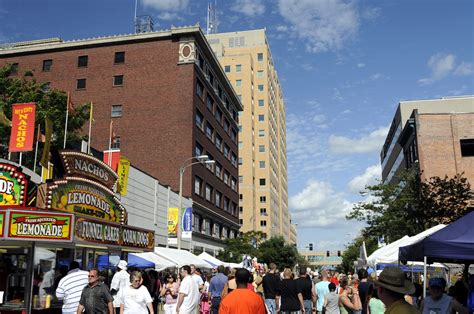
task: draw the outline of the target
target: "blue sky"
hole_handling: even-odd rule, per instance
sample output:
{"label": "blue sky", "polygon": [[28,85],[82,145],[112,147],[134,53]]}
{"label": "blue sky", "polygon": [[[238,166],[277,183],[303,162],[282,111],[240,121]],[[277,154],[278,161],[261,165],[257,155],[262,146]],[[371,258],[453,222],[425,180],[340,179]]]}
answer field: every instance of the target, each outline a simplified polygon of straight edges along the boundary
{"label": "blue sky", "polygon": [[[223,32],[262,28],[266,28],[273,56],[283,89],[287,111],[287,132],[290,208],[294,222],[298,223],[298,246],[303,247],[312,241],[316,249],[339,250],[360,231],[361,224],[344,220],[353,203],[362,200],[358,192],[367,184],[374,183],[380,176],[379,153],[399,101],[474,94],[473,61],[474,51],[474,2],[470,0],[359,1],[331,0],[218,0],[218,31]],[[133,32],[134,0],[15,0],[0,0],[0,43],[55,37],[70,40]],[[205,27],[207,0],[139,0],[138,15],[150,15],[154,18],[156,30],[198,23]]]}

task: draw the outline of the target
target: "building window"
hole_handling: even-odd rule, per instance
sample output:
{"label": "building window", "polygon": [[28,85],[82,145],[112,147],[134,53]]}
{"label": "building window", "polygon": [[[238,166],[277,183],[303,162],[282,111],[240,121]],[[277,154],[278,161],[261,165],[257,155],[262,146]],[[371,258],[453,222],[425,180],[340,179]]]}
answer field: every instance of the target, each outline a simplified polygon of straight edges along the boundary
{"label": "building window", "polygon": [[239,212],[242,213],[243,211],[243,207],[241,206],[239,206]]}
{"label": "building window", "polygon": [[227,119],[225,119],[224,122],[224,130],[227,134],[229,131],[229,127],[230,127],[229,123]]}
{"label": "building window", "polygon": [[259,145],[259,152],[263,152],[261,153],[265,152],[265,145]]}
{"label": "building window", "polygon": [[43,60],[43,64],[42,71],[47,72],[47,71],[51,71],[52,66],[53,62],[52,58],[47,60]]}
{"label": "building window", "polygon": [[202,179],[198,177],[195,177],[194,186],[194,193],[198,195],[201,195],[202,185]]}
{"label": "building window", "polygon": [[207,108],[207,109],[211,111],[212,112],[213,112],[214,102],[214,101],[208,94],[207,96],[206,102]]}
{"label": "building window", "polygon": [[237,190],[237,181],[236,179],[232,177],[231,180],[231,189],[235,191]]}
{"label": "building window", "polygon": [[241,103],[242,101],[242,95],[238,94],[240,95],[237,95],[237,97]]}
{"label": "building window", "polygon": [[243,200],[243,194],[239,194],[239,200]]}
{"label": "building window", "polygon": [[111,113],[111,117],[113,118],[122,117],[122,105],[120,104],[116,104],[118,105],[112,105]]}
{"label": "building window", "polygon": [[260,223],[261,228],[262,227],[266,227],[267,225],[267,224],[266,220],[261,220]]}
{"label": "building window", "polygon": [[461,150],[461,156],[464,157],[470,157],[474,156],[474,139],[462,139],[460,140]]}
{"label": "building window", "polygon": [[230,157],[230,149],[227,144],[224,144],[224,155],[228,160]]}
{"label": "building window", "polygon": [[262,84],[258,85],[258,90],[259,92],[263,92],[264,90],[264,86],[265,85]]}
{"label": "building window", "polygon": [[218,191],[216,191],[215,196],[215,206],[219,207],[220,209],[221,205],[222,193]]}
{"label": "building window", "polygon": [[258,136],[261,137],[265,137],[265,130],[261,129],[259,129],[258,132]]}
{"label": "building window", "polygon": [[266,184],[266,179],[264,178],[260,178],[259,181],[260,186],[265,186]]}
{"label": "building window", "polygon": [[46,93],[50,92],[51,88],[50,86],[50,82],[46,82],[42,84],[41,87],[42,91],[45,93]]}
{"label": "building window", "polygon": [[228,185],[229,185],[229,173],[226,171],[224,171],[224,183]]}
{"label": "building window", "polygon": [[237,139],[237,133],[232,127],[230,130],[230,136],[231,140],[235,143]]}
{"label": "building window", "polygon": [[225,72],[227,73],[231,72],[231,66],[227,65],[224,67]]}
{"label": "building window", "polygon": [[229,211],[229,199],[226,197],[224,197],[224,210]]}
{"label": "building window", "polygon": [[113,86],[122,86],[123,84],[123,75],[118,75],[113,77]]}
{"label": "building window", "polygon": [[222,152],[222,137],[221,139],[220,135],[216,134],[215,140],[215,144],[217,149]]}
{"label": "building window", "polygon": [[115,136],[112,140],[111,145],[111,149],[119,149],[120,147],[121,141],[120,136]]}
{"label": "building window", "polygon": [[259,168],[261,168],[261,169],[265,168],[265,161],[259,161]]}
{"label": "building window", "polygon": [[87,67],[88,65],[88,56],[86,55],[84,56],[79,56],[78,59],[78,67]]}
{"label": "building window", "polygon": [[206,200],[211,202],[212,200],[212,192],[213,188],[210,185],[206,184],[205,193],[205,198]]}
{"label": "building window", "polygon": [[221,124],[222,118],[222,111],[220,109],[216,108],[215,115],[215,117],[219,124]]}
{"label": "building window", "polygon": [[257,73],[257,77],[261,77],[259,78],[263,77],[264,71],[262,70],[258,70]]}
{"label": "building window", "polygon": [[239,156],[238,161],[238,165],[242,165],[243,163],[243,158],[240,158]]}
{"label": "building window", "polygon": [[242,125],[239,125],[238,128],[238,132],[241,133],[242,133],[243,129]]}
{"label": "building window", "polygon": [[119,64],[124,63],[125,59],[125,52],[115,52],[114,62],[115,64]]}
{"label": "building window", "polygon": [[237,167],[237,158],[236,154],[232,152],[231,155],[231,164],[236,167]]}
{"label": "building window", "polygon": [[243,223],[243,219],[239,219],[239,224],[242,225]]}
{"label": "building window", "polygon": [[263,99],[259,99],[258,101],[258,105],[259,107],[263,107],[264,105],[264,100]]}
{"label": "building window", "polygon": [[260,214],[265,216],[266,214],[267,216],[267,212],[266,208],[260,208]]}
{"label": "building window", "polygon": [[201,98],[203,94],[203,88],[204,88],[202,83],[198,80],[197,79],[196,87],[196,91],[197,95]]}
{"label": "building window", "polygon": [[77,79],[76,84],[76,89],[80,90],[81,89],[85,89],[86,87],[86,79]]}
{"label": "building window", "polygon": [[195,157],[197,157],[203,155],[203,150],[202,146],[198,143],[196,141],[195,152]]}
{"label": "building window", "polygon": [[237,65],[236,66],[236,72],[241,72],[242,68],[243,67],[239,64]]}
{"label": "building window", "polygon": [[238,80],[236,80],[236,85],[237,87],[241,87],[242,85],[242,80],[240,79]]}
{"label": "building window", "polygon": [[202,130],[203,128],[204,118],[203,120],[203,116],[197,109],[196,113],[195,122],[197,127]]}
{"label": "building window", "polygon": [[260,203],[266,203],[266,196],[260,196]]}
{"label": "building window", "polygon": [[212,126],[208,123],[207,122],[206,127],[205,134],[206,132],[206,137],[212,141],[213,141],[213,136],[214,130]]}
{"label": "building window", "polygon": [[263,53],[257,53],[257,61],[261,62],[262,60],[263,62]]}
{"label": "building window", "polygon": [[263,114],[262,115],[258,115],[258,121],[260,122],[264,122],[265,120],[265,118]]}
{"label": "building window", "polygon": [[[210,163],[205,163],[206,168],[212,172],[214,172],[214,164]],[[211,156],[208,152],[207,154],[208,156],[208,160],[214,160],[212,154]]]}
{"label": "building window", "polygon": [[18,73],[18,69],[19,65],[18,63],[13,63],[12,65],[11,63],[10,71],[10,75],[14,75]]}
{"label": "building window", "polygon": [[240,176],[238,177],[239,183],[243,183],[243,176]]}
{"label": "building window", "polygon": [[216,177],[219,177],[217,178],[222,179],[222,165],[218,163],[215,163],[215,171]]}

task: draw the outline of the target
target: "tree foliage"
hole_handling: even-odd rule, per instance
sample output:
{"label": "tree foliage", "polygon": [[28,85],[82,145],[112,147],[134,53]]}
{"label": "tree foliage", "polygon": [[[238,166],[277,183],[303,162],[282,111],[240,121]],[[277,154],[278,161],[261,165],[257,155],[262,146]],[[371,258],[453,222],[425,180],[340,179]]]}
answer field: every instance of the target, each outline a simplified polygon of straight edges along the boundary
{"label": "tree foliage", "polygon": [[243,234],[239,237],[231,239],[226,239],[226,245],[224,250],[220,251],[216,258],[228,262],[241,263],[243,255],[249,255],[253,257],[257,257],[259,263],[267,263],[274,262],[280,267],[293,267],[298,263],[302,268],[307,266],[304,259],[299,255],[295,246],[286,243],[282,237],[273,237],[269,239],[265,239],[265,233],[257,231],[252,231]]}
{"label": "tree foliage", "polygon": [[[37,131],[37,126],[39,123],[43,134],[45,127],[45,119],[48,117],[53,123],[53,132],[51,148],[62,148],[64,137],[65,118],[67,105],[67,94],[63,91],[55,89],[49,89],[48,83],[39,83],[34,77],[31,71],[27,71],[23,76],[12,75],[12,65],[7,65],[0,69],[0,108],[8,119],[11,120],[12,114],[12,104],[34,102],[36,103],[36,118],[35,135]],[[89,116],[89,110],[90,106],[87,102],[86,104],[75,104],[74,109],[69,115],[68,124],[68,143],[79,142],[82,138],[80,131]],[[0,158],[6,158],[8,154],[8,149],[11,127],[0,123]],[[23,158],[25,166],[32,167],[34,152],[23,153]],[[38,155],[41,156],[41,150]]]}
{"label": "tree foliage", "polygon": [[392,242],[406,235],[414,235],[440,223],[449,223],[467,214],[469,201],[474,198],[468,181],[462,174],[458,174],[452,178],[445,177],[443,178],[435,177],[421,181],[419,169],[415,167],[400,174],[398,184],[379,184],[367,187],[364,194],[370,194],[372,201],[368,202],[361,202],[355,205],[352,211],[346,218],[355,219],[367,222],[367,227],[361,231],[365,238],[376,238],[383,235],[388,242]]}

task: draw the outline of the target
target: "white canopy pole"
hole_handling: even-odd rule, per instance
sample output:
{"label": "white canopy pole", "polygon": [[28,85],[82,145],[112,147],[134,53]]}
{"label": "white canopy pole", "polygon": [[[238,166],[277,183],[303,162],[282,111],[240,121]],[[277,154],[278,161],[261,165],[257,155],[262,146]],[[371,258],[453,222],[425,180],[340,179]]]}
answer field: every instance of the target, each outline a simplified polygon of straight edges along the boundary
{"label": "white canopy pole", "polygon": [[427,258],[428,257],[424,256],[424,272],[423,289],[423,297],[425,300],[426,296],[426,290],[427,274]]}

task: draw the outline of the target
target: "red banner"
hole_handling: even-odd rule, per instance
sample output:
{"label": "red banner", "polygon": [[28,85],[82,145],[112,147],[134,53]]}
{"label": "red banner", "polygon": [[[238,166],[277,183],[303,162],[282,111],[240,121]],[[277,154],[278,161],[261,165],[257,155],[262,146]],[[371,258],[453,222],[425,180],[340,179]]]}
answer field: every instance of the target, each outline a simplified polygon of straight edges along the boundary
{"label": "red banner", "polygon": [[12,127],[9,148],[9,152],[18,152],[31,151],[33,148],[33,142],[35,126],[35,103],[29,103],[25,104],[12,104]]}

